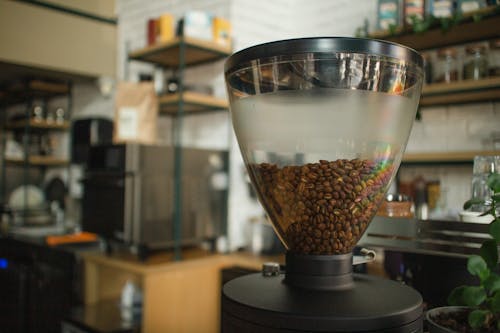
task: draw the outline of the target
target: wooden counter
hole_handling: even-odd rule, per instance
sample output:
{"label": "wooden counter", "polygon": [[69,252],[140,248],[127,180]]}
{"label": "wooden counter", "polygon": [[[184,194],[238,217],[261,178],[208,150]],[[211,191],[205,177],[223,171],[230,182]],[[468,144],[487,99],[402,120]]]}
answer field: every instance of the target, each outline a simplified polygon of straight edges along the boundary
{"label": "wooden counter", "polygon": [[101,254],[87,254],[83,255],[85,272],[84,277],[84,302],[90,305],[98,302],[116,299],[120,297],[121,291],[127,281],[133,281],[143,291],[143,309],[142,332],[148,333],[173,332],[179,333],[204,332],[220,332],[220,322],[221,270],[232,266],[239,266],[244,268],[260,270],[264,262],[271,261],[284,263],[284,256],[276,257],[261,257],[239,253],[225,255],[219,254],[213,254],[200,250],[190,250],[183,252],[183,261],[173,261],[173,255],[168,253],[151,257],[147,262],[140,262],[131,256],[108,256]]}

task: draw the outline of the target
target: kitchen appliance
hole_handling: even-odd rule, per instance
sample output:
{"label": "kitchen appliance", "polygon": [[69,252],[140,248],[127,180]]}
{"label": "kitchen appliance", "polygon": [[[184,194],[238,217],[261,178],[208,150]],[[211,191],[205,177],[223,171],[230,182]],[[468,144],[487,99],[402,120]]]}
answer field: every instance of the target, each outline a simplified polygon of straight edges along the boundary
{"label": "kitchen appliance", "polygon": [[85,164],[88,158],[89,150],[92,145],[105,144],[111,144],[113,136],[113,123],[111,120],[104,118],[95,117],[91,118],[86,118],[75,120],[72,125],[72,137],[71,142],[72,146],[71,155],[71,162],[77,164]]}
{"label": "kitchen appliance", "polygon": [[[135,246],[140,250],[167,248],[174,245],[173,231],[174,161],[174,148],[170,146],[134,144],[122,144],[118,145],[100,145],[91,147],[83,181],[84,191],[82,202],[82,230],[96,233],[111,241],[116,241]],[[226,209],[227,183],[223,181],[227,176],[227,151],[184,148],[182,154],[182,223],[181,240],[182,244],[193,244],[205,240],[212,240],[221,235],[226,220]]]}
{"label": "kitchen appliance", "polygon": [[263,274],[253,274],[232,280],[225,285],[222,292],[222,332],[422,332],[422,298],[414,289],[392,281],[366,275],[352,274],[353,265],[366,259],[353,257],[352,252],[385,197],[385,193],[399,166],[416,112],[423,78],[422,57],[413,50],[400,45],[376,40],[332,37],[285,40],[255,46],[233,54],[225,63],[225,75],[233,125],[246,166],[261,203],[269,216],[278,235],[287,249],[285,270],[281,273],[279,265],[264,264]]}

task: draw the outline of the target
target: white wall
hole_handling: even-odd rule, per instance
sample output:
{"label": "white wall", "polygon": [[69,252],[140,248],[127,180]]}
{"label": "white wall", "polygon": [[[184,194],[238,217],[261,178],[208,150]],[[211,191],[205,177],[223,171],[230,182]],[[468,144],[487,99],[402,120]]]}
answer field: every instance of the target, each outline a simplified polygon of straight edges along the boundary
{"label": "white wall", "polygon": [[[146,43],[146,23],[148,18],[157,16],[164,12],[170,12],[178,18],[187,10],[206,10],[232,21],[235,51],[259,43],[286,38],[316,36],[351,36],[357,27],[362,26],[365,18],[369,18],[371,29],[375,26],[376,0],[351,1],[347,0],[252,0],[118,0],[117,5],[119,24],[118,74],[122,79],[127,65],[130,79],[134,79],[140,71],[152,71],[151,66],[134,62],[126,63],[126,46],[130,50],[143,47]],[[476,105],[442,107],[422,109],[423,120],[415,123],[407,151],[443,151],[477,149],[486,149],[484,138],[494,128],[500,127],[500,104],[485,103]],[[262,210],[257,202],[249,198],[246,184],[243,177],[244,169],[240,154],[225,112],[185,118],[182,139],[187,145],[220,148],[231,146],[231,171],[229,207],[229,235],[231,248],[236,248],[245,244],[245,225],[250,217],[262,214]],[[448,205],[457,209],[468,196],[471,176],[470,167],[449,167],[429,168],[414,167],[401,170],[401,179],[411,179],[421,174],[428,180],[439,178],[446,191]],[[77,87],[75,102],[76,115],[102,113],[112,116],[113,107],[112,99],[104,99],[91,87]],[[212,85],[217,96],[224,96],[223,61],[187,71],[186,83],[207,83]],[[161,120],[161,135],[167,143],[170,139],[171,124],[168,117]]]}

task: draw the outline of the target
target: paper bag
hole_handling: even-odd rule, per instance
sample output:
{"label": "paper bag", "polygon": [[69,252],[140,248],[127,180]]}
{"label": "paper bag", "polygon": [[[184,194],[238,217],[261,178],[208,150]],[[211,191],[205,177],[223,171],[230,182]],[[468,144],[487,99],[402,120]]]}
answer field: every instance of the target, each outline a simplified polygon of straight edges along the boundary
{"label": "paper bag", "polygon": [[120,82],[117,86],[115,116],[115,126],[113,142],[118,143],[131,142],[147,144],[153,144],[157,143],[158,100],[152,82],[142,82],[138,83],[128,82]]}

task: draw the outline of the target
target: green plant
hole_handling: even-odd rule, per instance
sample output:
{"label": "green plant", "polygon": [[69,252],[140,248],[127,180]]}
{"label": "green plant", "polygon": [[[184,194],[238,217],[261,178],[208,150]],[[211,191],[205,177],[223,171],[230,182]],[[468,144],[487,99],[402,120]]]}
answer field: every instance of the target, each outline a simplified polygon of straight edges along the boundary
{"label": "green plant", "polygon": [[416,15],[411,15],[409,18],[411,23],[410,25],[414,33],[422,33],[428,30],[434,23],[435,22],[435,18],[431,15],[428,16],[424,18],[422,18]]}
{"label": "green plant", "polygon": [[475,204],[483,204],[488,208],[482,215],[492,215],[494,219],[489,225],[489,232],[491,238],[484,241],[480,249],[480,255],[474,255],[468,258],[467,265],[467,269],[469,273],[479,278],[480,283],[476,286],[459,286],[452,291],[448,298],[448,304],[453,305],[469,306],[472,310],[468,316],[468,323],[473,329],[490,328],[495,328],[500,329],[500,275],[497,273],[498,269],[498,246],[500,243],[500,218],[497,214],[497,210],[500,206],[500,174],[490,174],[487,183],[493,193],[491,199],[486,202],[482,200],[472,199],[468,201],[464,204],[464,209],[468,209]]}

